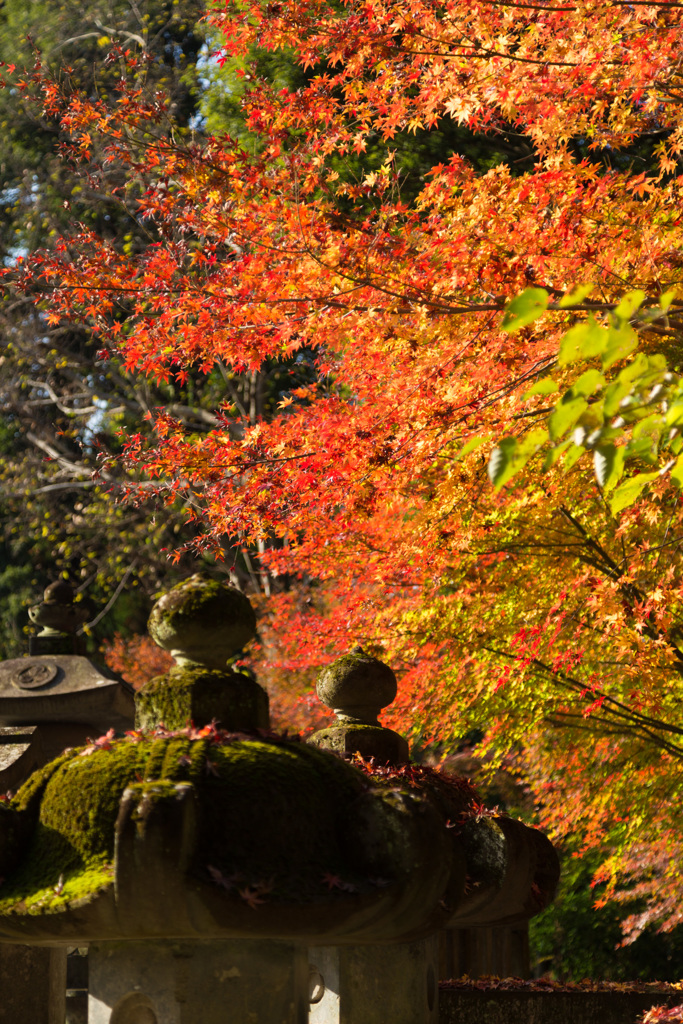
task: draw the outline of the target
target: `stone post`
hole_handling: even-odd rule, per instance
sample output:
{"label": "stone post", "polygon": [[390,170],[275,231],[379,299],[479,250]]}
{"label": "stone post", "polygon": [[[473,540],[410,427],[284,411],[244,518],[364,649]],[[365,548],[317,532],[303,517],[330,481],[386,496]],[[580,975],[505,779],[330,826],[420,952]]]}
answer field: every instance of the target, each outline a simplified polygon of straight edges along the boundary
{"label": "stone post", "polygon": [[0,951],[0,1024],[64,1024],[66,999],[66,946],[49,947],[3,944]]}
{"label": "stone post", "polygon": [[159,940],[140,942],[107,942],[90,944],[88,1024],[245,1024],[307,1024],[309,992],[308,967],[304,948],[287,942],[246,940],[176,942]]}
{"label": "stone post", "polygon": [[438,1024],[438,936],[412,943],[331,947],[313,947],[308,950],[311,981],[309,1024]]}

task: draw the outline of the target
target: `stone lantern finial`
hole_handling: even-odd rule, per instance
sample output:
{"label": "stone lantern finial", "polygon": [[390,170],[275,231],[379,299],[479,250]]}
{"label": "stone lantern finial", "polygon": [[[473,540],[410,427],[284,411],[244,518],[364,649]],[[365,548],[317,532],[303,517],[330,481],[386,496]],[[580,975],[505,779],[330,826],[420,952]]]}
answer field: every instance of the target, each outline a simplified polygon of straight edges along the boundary
{"label": "stone lantern finial", "polygon": [[162,595],[153,608],[148,621],[148,631],[155,643],[171,653],[178,666],[202,666],[224,672],[228,660],[234,656],[256,635],[256,617],[248,598],[235,587],[224,585],[201,574],[197,573]]}
{"label": "stone lantern finial", "polygon": [[308,742],[346,757],[358,752],[362,757],[372,757],[380,763],[403,763],[409,761],[409,748],[405,739],[398,734],[381,726],[378,720],[379,713],[395,699],[397,692],[396,676],[391,668],[378,659],[366,653],[360,646],[356,646],[351,651],[328,666],[320,674],[316,688],[319,699],[336,713],[338,724],[315,733]]}
{"label": "stone lantern finial", "polygon": [[29,651],[31,655],[76,653],[78,642],[75,635],[80,627],[87,620],[89,612],[85,604],[75,604],[73,588],[66,581],[58,580],[45,588],[43,602],[28,609],[30,621],[41,628],[40,633],[30,639]]}

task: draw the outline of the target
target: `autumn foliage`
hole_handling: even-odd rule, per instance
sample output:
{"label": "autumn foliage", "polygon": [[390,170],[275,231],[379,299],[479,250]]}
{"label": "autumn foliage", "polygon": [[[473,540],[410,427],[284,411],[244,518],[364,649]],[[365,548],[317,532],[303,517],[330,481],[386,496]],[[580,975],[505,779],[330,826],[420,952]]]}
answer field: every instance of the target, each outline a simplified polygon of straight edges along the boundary
{"label": "autumn foliage", "polygon": [[[220,60],[245,77],[244,118],[255,144],[160,130],[169,115],[162,100],[123,83],[116,105],[73,92],[39,68],[14,86],[35,92],[62,132],[64,157],[82,167],[91,188],[110,196],[110,168],[126,170],[125,198],[149,232],[149,246],[133,254],[79,226],[51,252],[33,253],[10,272],[17,286],[32,287],[41,276],[48,320],[76,319],[101,336],[102,359],[115,350],[131,373],[184,382],[191,367],[208,372],[218,361],[239,373],[306,356],[314,368],[310,382],[285,394],[273,418],[249,423],[226,400],[217,429],[197,436],[160,409],[153,448],[139,435],[127,438],[127,463],[205,525],[205,543],[259,546],[269,586],[264,657],[292,679],[360,641],[400,672],[400,694],[385,721],[425,743],[454,744],[468,730],[479,729],[497,759],[525,763],[546,824],[559,833],[577,831],[607,852],[603,874],[612,897],[636,887],[642,902],[633,935],[653,919],[670,928],[680,920],[683,887],[675,865],[680,856],[681,668],[681,499],[669,458],[677,429],[663,405],[629,419],[607,405],[607,391],[638,352],[675,386],[683,310],[681,4],[592,0],[510,5],[497,0],[299,0],[215,4],[209,18]],[[394,142],[413,133],[416,144],[448,119],[489,137],[512,132],[528,140],[530,159],[482,172],[450,151],[417,184],[407,181]],[[557,358],[567,331],[593,317],[596,327],[635,337],[609,360],[587,348],[579,361]],[[301,88],[277,89],[249,61],[269,51],[286,53],[306,74]],[[493,451],[531,437],[522,470],[494,488],[487,473]],[[545,314],[514,323],[512,300],[531,287],[545,295]],[[547,378],[579,411],[547,426],[560,401],[533,385]],[[610,489],[646,471],[628,503],[610,506]],[[572,392],[588,367],[602,376],[591,392]],[[611,453],[610,473],[593,471],[603,448]],[[600,444],[589,441],[599,412]]]}

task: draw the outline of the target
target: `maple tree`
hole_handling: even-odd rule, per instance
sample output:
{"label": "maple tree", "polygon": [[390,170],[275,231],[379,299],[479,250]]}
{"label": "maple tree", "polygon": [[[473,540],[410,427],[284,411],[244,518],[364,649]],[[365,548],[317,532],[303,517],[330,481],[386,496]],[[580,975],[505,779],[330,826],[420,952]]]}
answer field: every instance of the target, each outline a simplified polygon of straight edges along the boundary
{"label": "maple tree", "polygon": [[[162,131],[168,103],[122,83],[114,103],[64,88],[42,67],[12,83],[35,94],[67,138],[63,150],[104,201],[122,197],[148,232],[147,244],[130,253],[89,225],[77,226],[49,252],[34,252],[10,272],[16,285],[32,290],[39,277],[50,323],[79,322],[100,338],[100,352],[159,385],[225,367],[235,374],[258,374],[266,364],[307,373],[279,386],[277,408],[256,421],[230,400],[216,413],[216,427],[200,434],[164,408],[155,413],[156,444],[142,432],[127,437],[125,458],[172,501],[182,495],[200,552],[213,543],[260,549],[260,574],[271,590],[262,635],[268,659],[289,673],[307,672],[358,640],[401,670],[400,694],[385,720],[424,743],[454,744],[468,728],[478,728],[498,760],[525,764],[547,824],[611,852],[602,871],[611,896],[636,894],[648,904],[632,928],[678,923],[683,892],[670,854],[680,852],[679,777],[681,754],[681,510],[668,405],[675,403],[681,326],[683,97],[679,64],[683,6],[674,2],[538,2],[379,0],[215,3],[207,20],[220,42],[217,56],[244,84],[242,111],[249,138],[199,137],[188,130]],[[406,153],[395,141],[413,132],[421,140],[450,120],[473,132],[525,140],[525,156],[479,172],[458,152],[446,152],[417,185],[404,171]],[[302,73],[291,86],[259,73],[259,58],[283,53]],[[619,417],[622,399],[653,409]],[[595,478],[589,454],[607,461]],[[132,67],[133,57],[120,48],[117,60]]]}

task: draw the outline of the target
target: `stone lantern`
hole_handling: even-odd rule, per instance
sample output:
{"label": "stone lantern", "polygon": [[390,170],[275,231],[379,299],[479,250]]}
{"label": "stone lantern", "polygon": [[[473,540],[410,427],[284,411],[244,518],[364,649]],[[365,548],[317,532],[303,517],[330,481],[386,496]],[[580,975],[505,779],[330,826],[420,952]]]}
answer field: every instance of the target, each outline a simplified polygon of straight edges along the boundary
{"label": "stone lantern", "polygon": [[29,655],[0,663],[0,792],[17,789],[31,773],[61,753],[66,747],[83,745],[89,736],[98,735],[109,728],[124,731],[132,726],[134,717],[133,690],[129,685],[79,652],[76,632],[85,619],[84,605],[74,603],[72,588],[60,580],[46,588],[43,602],[28,611],[32,622],[41,627],[40,633],[30,638]]}
{"label": "stone lantern", "polygon": [[[30,619],[41,631],[30,638],[29,655],[0,663],[0,793],[10,793],[18,789],[31,775],[70,747],[77,747],[110,728],[123,731],[132,728],[134,717],[133,691],[130,686],[80,653],[77,631],[86,618],[83,604],[75,604],[72,588],[62,580],[47,586],[42,602],[29,610]],[[5,943],[0,949],[0,983],[3,993],[0,1009],[0,1024],[63,1024],[67,965],[66,946],[34,947]]]}
{"label": "stone lantern", "polygon": [[[254,615],[245,597],[234,589],[194,576],[162,597],[151,614],[150,632],[176,659],[170,672],[148,682],[136,696],[136,728],[117,738],[110,731],[35,771],[13,799],[0,806],[0,942],[90,947],[89,1024],[294,1024],[437,1024],[436,934],[454,921],[489,919],[529,913],[531,897],[548,902],[554,881],[552,846],[534,830],[483,816],[466,785],[408,765],[392,774],[385,767],[408,753],[401,740],[375,736],[386,757],[384,774],[363,772],[326,746],[349,756],[349,748],[328,730],[308,744],[273,735],[268,728],[266,695],[250,674],[227,666],[255,630]],[[378,709],[392,699],[389,669],[372,660],[363,690],[356,671],[365,654],[353,651],[351,671],[336,674],[327,696],[341,715],[339,729],[383,731],[362,707]]]}

